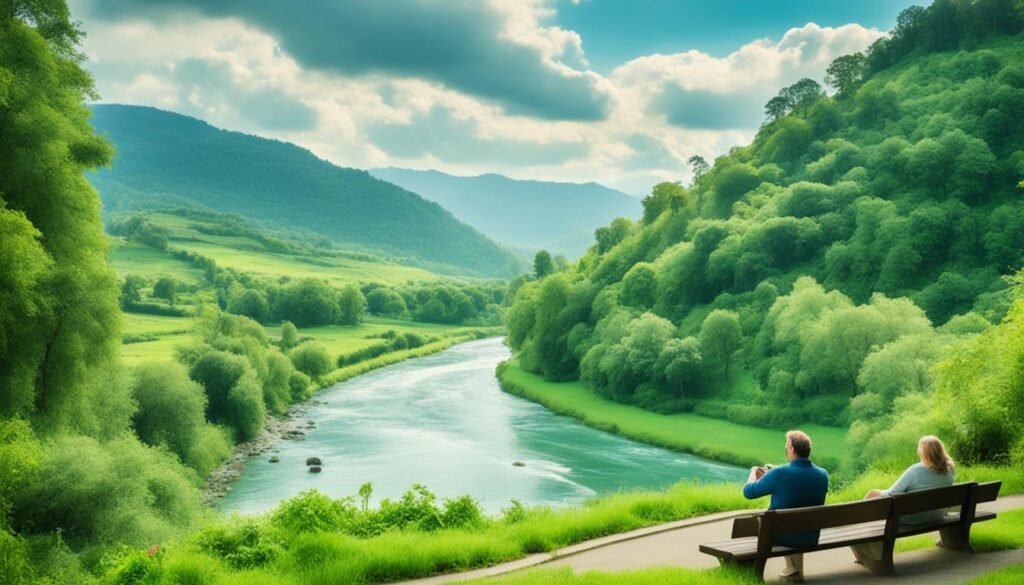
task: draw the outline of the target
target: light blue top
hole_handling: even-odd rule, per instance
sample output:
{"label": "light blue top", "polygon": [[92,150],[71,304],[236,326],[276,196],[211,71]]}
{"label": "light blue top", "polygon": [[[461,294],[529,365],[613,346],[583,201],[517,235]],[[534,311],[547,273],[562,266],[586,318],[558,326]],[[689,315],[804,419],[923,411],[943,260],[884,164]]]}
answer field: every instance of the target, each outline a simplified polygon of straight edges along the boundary
{"label": "light blue top", "polygon": [[[932,470],[920,462],[909,467],[893,485],[887,490],[882,490],[882,495],[887,496],[935,488],[952,486],[954,482],[954,470],[950,469],[945,475]],[[935,510],[906,516],[900,519],[900,524],[920,524],[942,520],[947,510]]]}

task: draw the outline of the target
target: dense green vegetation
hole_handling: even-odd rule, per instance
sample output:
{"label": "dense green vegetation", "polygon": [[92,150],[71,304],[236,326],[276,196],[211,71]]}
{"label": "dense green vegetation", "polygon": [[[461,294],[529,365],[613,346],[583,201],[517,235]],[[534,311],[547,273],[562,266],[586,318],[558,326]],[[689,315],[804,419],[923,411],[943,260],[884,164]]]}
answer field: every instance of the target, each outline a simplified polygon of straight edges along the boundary
{"label": "dense green vegetation", "polygon": [[520,260],[462,222],[438,205],[360,170],[339,168],[292,144],[217,129],[199,120],[151,108],[111,105],[93,105],[93,125],[118,148],[119,155],[113,167],[91,174],[90,179],[103,196],[106,207],[113,211],[167,207],[168,203],[197,205],[223,212],[237,213],[260,222],[309,230],[336,241],[386,253],[436,271],[483,276],[514,276],[519,270]]}
{"label": "dense green vegetation", "polygon": [[391,182],[440,204],[458,218],[499,242],[530,250],[543,249],[572,258],[580,257],[591,244],[593,230],[608,223],[617,217],[638,218],[642,212],[639,198],[593,183],[582,184],[516,180],[500,175],[490,174],[473,177],[454,176],[436,171],[422,171],[392,168],[370,170],[375,177]]}
{"label": "dense green vegetation", "polygon": [[[889,482],[913,459],[913,440],[928,431],[949,438],[960,481],[1004,479],[1004,493],[1024,492],[1023,299],[1018,284],[1002,278],[1018,270],[1024,222],[1017,186],[1024,172],[1024,53],[1019,6],[1002,0],[944,0],[902,13],[898,28],[864,55],[839,59],[829,70],[832,98],[807,79],[785,89],[768,106],[769,119],[753,143],[701,168],[693,186],[657,185],[638,223],[618,219],[595,233],[596,245],[572,267],[545,253],[535,256],[534,275],[505,284],[404,277],[405,269],[313,239],[276,234],[207,211],[111,216],[111,229],[120,234],[110,267],[97,194],[83,174],[111,162],[113,149],[91,128],[85,100],[95,96],[79,50],[81,34],[61,0],[0,0],[0,322],[0,579],[13,585],[67,583],[367,583],[477,567],[633,528],[748,505],[735,486],[680,485],[660,493],[623,493],[561,511],[512,504],[498,517],[487,517],[469,495],[440,502],[422,486],[372,509],[361,501],[305,493],[264,516],[226,519],[201,506],[201,478],[232,449],[317,386],[491,330],[513,293],[508,339],[519,355],[502,373],[524,394],[641,439],[742,461],[775,459],[771,428],[809,420],[849,426],[847,457],[829,501],[848,501]],[[340,240],[376,246],[371,236],[323,211],[328,205],[379,229],[379,212],[423,221],[424,232],[391,225],[391,251],[493,275],[507,270],[510,257],[430,204],[357,172],[337,169],[289,146],[217,131],[197,122],[142,109],[97,108],[98,115],[124,116],[110,133],[126,152],[146,152],[94,180],[128,199],[144,191],[191,194],[210,207],[247,207],[329,233]],[[335,269],[347,262],[388,272],[382,280],[276,272],[279,266]],[[174,349],[172,360],[121,366],[121,344]],[[1020,546],[1019,513],[989,527],[992,547]],[[826,461],[846,430],[809,426]],[[395,209],[370,209],[352,194],[356,188],[395,199]],[[283,205],[279,193],[309,193],[309,206]],[[734,579],[728,572],[686,573],[713,584]],[[723,428],[752,445],[745,452],[721,438]],[[145,122],[154,130],[131,134],[147,148],[118,136]],[[637,580],[673,579],[677,573],[646,572]],[[207,252],[233,250],[235,266]],[[215,153],[181,145],[185,134]],[[252,163],[286,173],[246,173]],[[245,270],[272,256],[276,263],[262,270]],[[123,329],[120,306],[132,310]]]}
{"label": "dense green vegetation", "polygon": [[508,317],[509,341],[522,368],[552,381],[579,380],[598,395],[660,412],[692,412],[770,428],[813,422],[852,427],[851,468],[861,469],[927,429],[951,437],[955,455],[963,461],[1005,463],[1013,458],[1024,420],[1016,385],[1007,381],[1017,374],[1019,294],[1006,278],[1020,267],[1024,213],[1018,185],[1024,175],[1024,50],[1021,8],[1008,2],[942,0],[928,7],[905,10],[895,31],[864,54],[840,58],[828,70],[833,97],[808,78],[782,90],[766,107],[768,118],[752,143],[699,168],[693,185],[659,184],[645,200],[641,222],[619,221],[597,232],[597,244],[573,266],[520,288]]}

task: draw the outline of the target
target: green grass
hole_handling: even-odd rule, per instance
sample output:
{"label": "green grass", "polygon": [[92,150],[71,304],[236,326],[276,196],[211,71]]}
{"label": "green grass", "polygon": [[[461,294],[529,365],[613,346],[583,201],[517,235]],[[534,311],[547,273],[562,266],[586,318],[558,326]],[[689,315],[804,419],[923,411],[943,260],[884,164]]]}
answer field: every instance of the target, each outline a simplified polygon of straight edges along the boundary
{"label": "green grass", "polygon": [[[687,413],[665,415],[608,400],[583,387],[579,382],[553,383],[523,370],[513,361],[499,367],[499,379],[506,392],[535,401],[560,414],[571,416],[592,427],[619,434],[638,441],[699,455],[720,461],[744,465],[754,465],[782,460],[785,440],[781,431],[747,426]],[[842,459],[846,429],[810,424],[800,426],[813,438],[813,457],[820,463],[834,463]]]}
{"label": "green grass", "polygon": [[131,313],[122,313],[122,335],[157,335],[178,334],[192,331],[193,319],[189,317],[177,317]]}
{"label": "green grass", "polygon": [[627,583],[631,585],[751,585],[762,583],[753,577],[749,571],[726,568],[702,570],[675,568],[660,568],[609,573],[594,571],[574,574],[569,567],[560,569],[540,569],[521,572],[498,578],[475,580],[465,583],[492,583],[496,585],[532,585],[536,584],[567,585],[619,585]]}
{"label": "green grass", "polygon": [[201,284],[204,280],[203,272],[190,264],[178,259],[163,251],[116,237],[111,237],[111,246],[107,256],[111,265],[120,278],[128,274],[135,274],[153,277],[169,276],[181,282],[191,284]]}
{"label": "green grass", "polygon": [[[411,332],[420,334],[426,337],[440,337],[473,330],[475,328],[429,323],[423,323],[370,316],[357,326],[344,326],[334,325],[299,329],[300,337],[311,337],[325,347],[332,357],[351,352],[385,341],[379,338],[369,337],[391,330],[401,333]],[[279,336],[280,326],[267,326],[266,331],[276,340]]]}
{"label": "green grass", "polygon": [[1009,566],[974,579],[966,583],[966,585],[1018,585],[1024,582],[1024,564],[1018,564]]}
{"label": "green grass", "polygon": [[[1017,509],[999,513],[996,519],[974,525],[971,531],[971,542],[977,552],[988,552],[1019,549],[1024,548],[1024,509]],[[933,546],[937,537],[934,533],[897,540],[896,552],[905,552],[929,548]]]}

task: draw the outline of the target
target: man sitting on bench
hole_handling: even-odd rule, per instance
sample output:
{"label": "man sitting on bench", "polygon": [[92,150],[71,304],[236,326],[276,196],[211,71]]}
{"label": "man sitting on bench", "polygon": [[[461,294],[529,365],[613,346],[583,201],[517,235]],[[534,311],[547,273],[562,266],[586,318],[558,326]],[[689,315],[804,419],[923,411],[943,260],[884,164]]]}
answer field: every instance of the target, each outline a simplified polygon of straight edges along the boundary
{"label": "man sitting on bench", "polygon": [[[789,464],[776,467],[769,465],[752,468],[743,492],[746,499],[756,499],[771,494],[770,510],[824,505],[829,483],[827,471],[813,464],[809,459],[812,445],[810,437],[802,431],[794,430],[786,433],[786,454]],[[782,535],[777,540],[777,544],[792,547],[816,546],[819,536],[819,530]],[[786,567],[779,575],[785,582],[803,583],[803,554],[785,556]]]}

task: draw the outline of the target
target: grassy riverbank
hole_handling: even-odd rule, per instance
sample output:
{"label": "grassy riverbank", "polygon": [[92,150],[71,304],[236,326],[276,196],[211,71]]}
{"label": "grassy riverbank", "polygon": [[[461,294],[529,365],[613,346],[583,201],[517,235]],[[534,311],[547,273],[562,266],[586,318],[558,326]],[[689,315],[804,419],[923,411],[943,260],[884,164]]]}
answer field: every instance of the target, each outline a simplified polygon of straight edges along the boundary
{"label": "grassy riverbank", "polygon": [[[523,370],[513,360],[499,365],[497,375],[503,389],[511,394],[537,402],[557,413],[573,417],[590,426],[643,442],[739,465],[752,465],[778,461],[783,457],[784,429],[774,430],[747,426],[687,413],[665,415],[605,399],[585,388],[578,382],[554,383]],[[813,437],[815,462],[832,468],[842,458],[846,429],[810,424],[800,427]]]}

